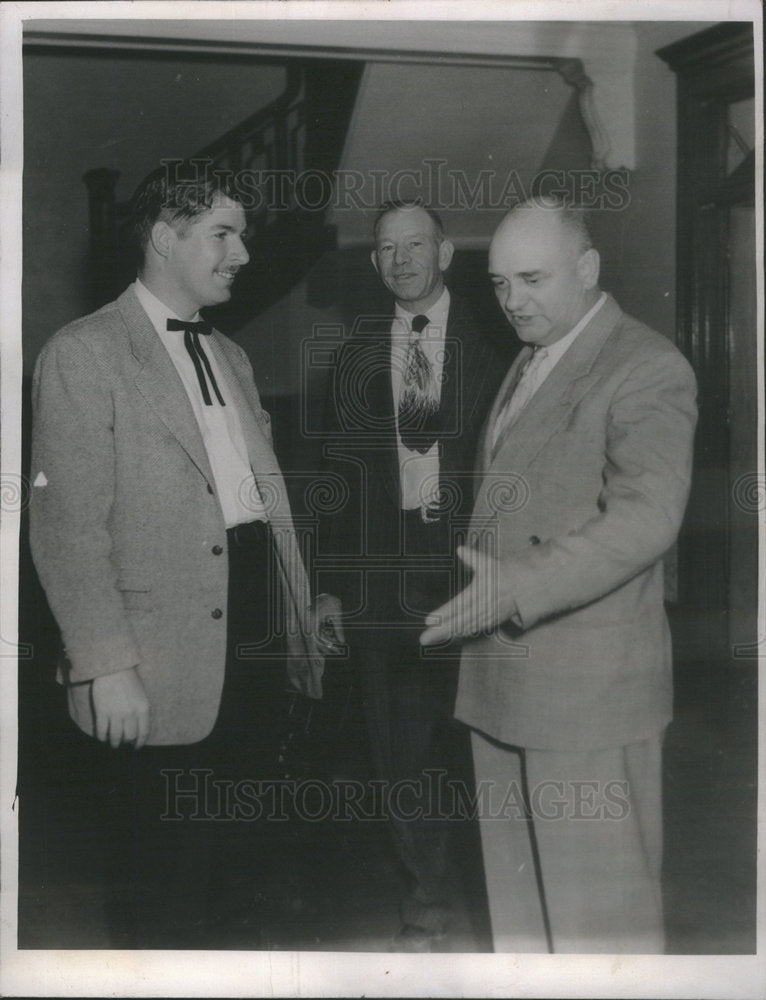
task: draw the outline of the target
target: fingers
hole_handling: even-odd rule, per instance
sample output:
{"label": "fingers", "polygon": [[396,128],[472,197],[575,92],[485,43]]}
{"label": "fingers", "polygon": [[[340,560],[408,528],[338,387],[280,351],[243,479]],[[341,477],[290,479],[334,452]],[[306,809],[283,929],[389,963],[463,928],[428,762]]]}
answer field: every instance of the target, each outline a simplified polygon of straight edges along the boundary
{"label": "fingers", "polygon": [[456,627],[449,623],[446,623],[442,625],[429,627],[420,636],[420,644],[423,646],[433,646],[446,644],[461,638],[462,636]]}
{"label": "fingers", "polygon": [[321,650],[325,653],[330,654],[343,652],[342,647],[345,641],[343,626],[339,615],[327,615],[319,622],[316,632],[316,638]]}
{"label": "fingers", "polygon": [[137,732],[135,740],[135,745],[136,749],[142,748],[147,742],[149,731],[149,713],[148,708],[139,715],[137,722]]}
{"label": "fingers", "polygon": [[124,723],[122,719],[110,719],[109,726],[109,740],[110,746],[114,749],[118,748],[122,743],[124,728]]}
{"label": "fingers", "polygon": [[454,598],[425,617],[425,623],[428,627],[420,638],[421,645],[435,645],[475,634],[481,630],[487,617],[484,613],[484,573],[479,571],[486,571],[489,561],[486,555],[468,546],[458,546],[456,552],[463,563],[475,572],[473,582]]}
{"label": "fingers", "polygon": [[429,627],[420,635],[419,639],[421,646],[427,647],[441,644],[449,641],[450,637],[448,631],[437,627]]}
{"label": "fingers", "polygon": [[448,642],[454,637],[454,622],[456,598],[427,615],[425,621],[427,627],[420,637],[420,643],[424,646],[430,646]]}
{"label": "fingers", "polygon": [[148,710],[144,711],[139,710],[126,716],[116,715],[110,715],[105,712],[96,714],[96,736],[100,741],[109,743],[112,748],[116,749],[122,745],[133,744],[137,750],[145,745],[149,734],[149,715]]}
{"label": "fingers", "polygon": [[454,615],[456,599],[453,599],[428,614],[425,619],[426,626],[439,626],[443,624]]}
{"label": "fingers", "polygon": [[493,627],[494,620],[488,598],[478,582],[470,585],[463,591],[444,605],[427,615],[425,622],[428,627],[420,636],[421,645],[429,646],[474,636],[487,631]]}
{"label": "fingers", "polygon": [[473,571],[472,582],[449,602],[426,618],[426,624],[435,628],[433,632],[429,630],[425,635],[428,644],[451,639],[464,639],[491,632],[505,616],[500,608],[499,565],[497,559],[468,546],[459,546],[456,551],[463,563]]}
{"label": "fingers", "polygon": [[138,729],[138,721],[135,714],[126,717],[123,721],[121,743],[134,743],[137,737]]}
{"label": "fingers", "polygon": [[101,711],[96,706],[95,711],[95,734],[98,740],[102,742],[108,742],[110,733],[110,718],[108,713]]}
{"label": "fingers", "polygon": [[337,638],[340,643],[345,643],[345,633],[341,617],[337,616],[331,619],[334,630]]}

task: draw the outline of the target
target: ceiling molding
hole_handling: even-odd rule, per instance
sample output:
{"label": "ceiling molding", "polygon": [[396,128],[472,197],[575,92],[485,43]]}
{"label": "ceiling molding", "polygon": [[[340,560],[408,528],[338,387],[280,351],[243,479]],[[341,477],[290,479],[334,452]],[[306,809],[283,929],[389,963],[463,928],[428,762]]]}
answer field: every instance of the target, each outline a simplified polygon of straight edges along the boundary
{"label": "ceiling molding", "polygon": [[270,58],[302,57],[307,58],[359,59],[370,62],[412,62],[439,65],[463,65],[557,70],[560,60],[580,60],[583,70],[580,79],[591,81],[581,93],[597,156],[606,168],[635,167],[635,139],[634,72],[637,47],[637,32],[630,22],[418,21],[259,20],[255,18],[234,21],[197,19],[159,20],[28,20],[23,40],[28,51],[103,51]]}

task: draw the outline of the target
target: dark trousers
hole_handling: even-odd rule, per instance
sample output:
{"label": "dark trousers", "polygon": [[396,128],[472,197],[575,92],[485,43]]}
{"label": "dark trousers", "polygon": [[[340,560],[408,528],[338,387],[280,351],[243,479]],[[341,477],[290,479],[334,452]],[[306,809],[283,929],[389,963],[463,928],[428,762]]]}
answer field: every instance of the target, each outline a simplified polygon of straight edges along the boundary
{"label": "dark trousers", "polygon": [[421,648],[418,639],[425,614],[442,604],[460,584],[452,576],[451,542],[444,522],[424,523],[418,510],[402,515],[402,552],[405,558],[392,557],[385,575],[386,596],[377,590],[375,578],[369,580],[375,618],[387,622],[351,637],[353,654],[358,665],[360,686],[374,769],[389,790],[389,816],[398,855],[411,883],[400,907],[403,921],[437,933],[447,928],[451,900],[457,879],[452,841],[456,832],[451,794],[442,794],[447,781],[461,783],[469,797],[473,786],[468,731],[453,719],[458,667],[457,650],[437,657]]}
{"label": "dark trousers", "polygon": [[[114,947],[169,948],[226,946],[234,921],[249,919],[267,894],[266,873],[274,869],[281,824],[268,820],[271,798],[265,786],[276,774],[286,684],[282,637],[275,636],[270,616],[274,604],[269,529],[264,525],[228,530],[229,578],[227,648],[224,686],[217,721],[209,736],[194,745],[113,749],[79,733],[74,739],[93,776],[93,795],[106,837],[108,913]],[[260,646],[258,656],[252,657],[252,647]]]}

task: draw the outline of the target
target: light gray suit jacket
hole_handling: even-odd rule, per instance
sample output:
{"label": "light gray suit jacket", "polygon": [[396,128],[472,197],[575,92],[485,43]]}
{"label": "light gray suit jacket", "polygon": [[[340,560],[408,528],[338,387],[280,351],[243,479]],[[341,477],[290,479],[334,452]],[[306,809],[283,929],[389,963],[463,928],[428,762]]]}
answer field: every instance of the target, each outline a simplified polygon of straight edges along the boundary
{"label": "light gray suit jacket", "polygon": [[[32,458],[31,541],[34,560],[65,642],[70,713],[82,730],[93,734],[90,681],[97,676],[137,666],[151,705],[150,744],[194,743],[210,733],[218,712],[225,665],[228,567],[225,524],[206,450],[185,390],[170,358],[131,287],[114,302],[62,329],[47,343],[36,363],[33,385],[34,420]],[[321,695],[322,658],[318,653],[308,626],[309,588],[292,521],[285,484],[272,448],[268,415],[262,409],[249,362],[242,349],[216,331],[208,340],[241,419],[252,468],[269,514],[277,557],[276,583],[286,608],[287,668],[292,682],[314,698]]]}
{"label": "light gray suit jacket", "polygon": [[478,482],[469,542],[503,560],[500,571],[511,582],[518,611],[513,620],[489,635],[465,643],[462,655],[456,717],[504,743],[547,750],[583,750],[625,745],[659,733],[672,716],[671,638],[664,610],[662,557],[676,539],[686,503],[691,477],[696,385],[690,365],[668,340],[625,314],[610,297],[573,343],[518,418],[491,449],[491,432],[497,415],[531,349],[525,348],[510,370],[487,421],[478,461]]}

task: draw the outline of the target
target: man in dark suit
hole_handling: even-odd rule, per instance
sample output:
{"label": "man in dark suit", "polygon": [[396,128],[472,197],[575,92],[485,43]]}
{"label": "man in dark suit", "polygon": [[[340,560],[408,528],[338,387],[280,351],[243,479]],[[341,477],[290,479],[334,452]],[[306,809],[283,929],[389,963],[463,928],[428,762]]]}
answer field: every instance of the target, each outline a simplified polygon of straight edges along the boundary
{"label": "man in dark suit", "polygon": [[[696,386],[691,367],[670,340],[626,314],[598,285],[600,262],[581,213],[551,200],[519,204],[501,222],[490,247],[489,266],[498,301],[525,345],[497,395],[479,447],[476,496],[468,546],[459,552],[474,574],[466,590],[431,615],[422,642],[435,648],[451,638],[464,638],[456,716],[471,727],[476,780],[483,788],[480,823],[494,944],[497,951],[614,952],[656,953],[664,950],[660,877],[662,850],[661,745],[673,709],[670,633],[663,605],[663,555],[673,545],[682,520],[691,478]],[[496,483],[506,480],[505,503],[496,494]]]}
{"label": "man in dark suit", "polygon": [[332,590],[341,595],[351,656],[358,669],[371,750],[378,779],[397,792],[388,803],[398,854],[412,883],[401,905],[402,926],[393,947],[409,950],[430,950],[447,929],[454,877],[450,866],[448,826],[438,818],[432,790],[439,771],[458,776],[467,752],[465,733],[452,722],[456,677],[455,657],[422,654],[417,636],[425,615],[456,591],[454,549],[466,527],[471,498],[471,481],[478,433],[501,376],[501,367],[465,302],[447,290],[443,279],[454,252],[437,215],[416,202],[385,205],[375,223],[372,264],[395,300],[394,318],[363,319],[341,350],[330,395],[326,452],[348,488],[348,501],[326,524],[320,555],[324,562],[334,560]]}
{"label": "man in dark suit", "polygon": [[37,361],[34,379],[31,539],[35,562],[68,654],[59,678],[65,685],[72,719],[71,748],[90,784],[92,800],[104,795],[115,813],[108,835],[115,868],[106,877],[112,889],[124,888],[114,944],[144,947],[201,947],[225,943],[238,889],[246,906],[261,889],[266,848],[243,808],[241,784],[275,777],[282,698],[287,679],[309,696],[320,697],[323,660],[285,486],[272,446],[269,417],[262,408],[245,351],[200,320],[199,309],[228,301],[237,272],[246,263],[245,214],[235,192],[215,177],[170,181],[162,166],[141,184],[134,197],[134,222],[143,257],[138,279],[115,301],[62,329],[48,342]]}

